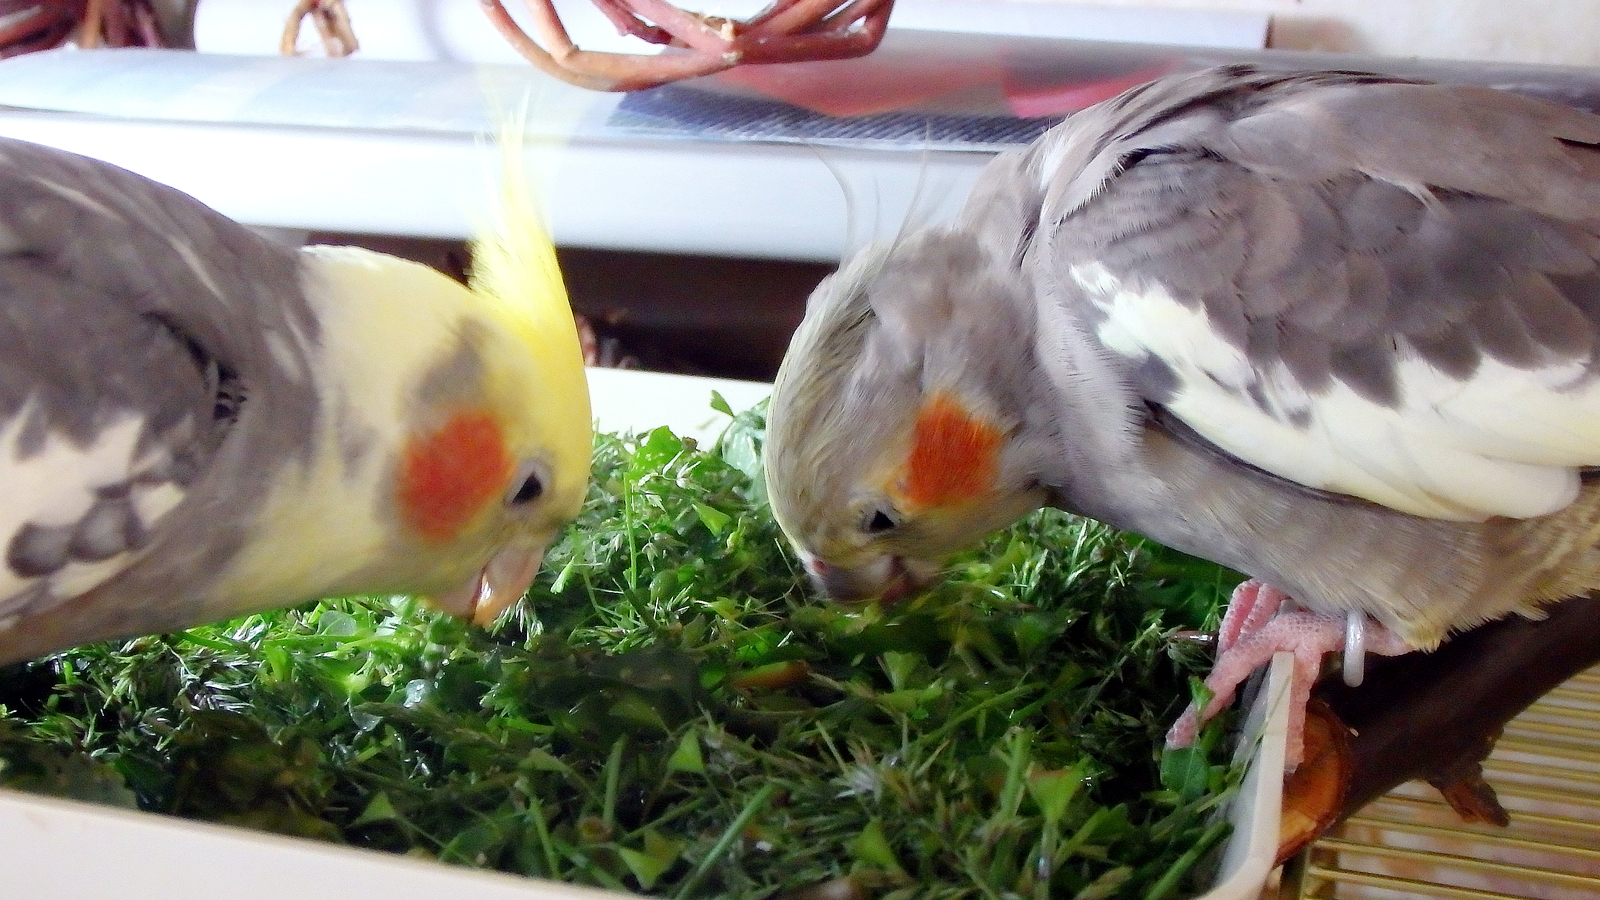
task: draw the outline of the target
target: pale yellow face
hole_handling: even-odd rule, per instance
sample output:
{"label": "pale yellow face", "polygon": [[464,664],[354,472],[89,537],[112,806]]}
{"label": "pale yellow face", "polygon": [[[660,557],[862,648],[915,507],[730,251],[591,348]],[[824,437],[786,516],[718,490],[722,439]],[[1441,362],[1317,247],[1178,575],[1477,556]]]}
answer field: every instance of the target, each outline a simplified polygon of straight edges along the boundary
{"label": "pale yellow face", "polygon": [[[579,512],[587,490],[593,440],[588,391],[573,331],[571,359],[563,359],[561,335],[546,336],[544,344],[532,345],[513,329],[483,334],[478,397],[452,406],[442,425],[413,437],[413,453],[437,452],[477,501],[464,503],[460,524],[492,543],[549,539]],[[418,490],[417,523],[422,525],[428,506],[450,490]]]}
{"label": "pale yellow face", "polygon": [[394,592],[426,595],[451,612],[485,622],[519,598],[535,574],[544,550],[581,508],[588,480],[593,430],[577,335],[561,292],[519,306],[489,299],[424,266],[351,248],[307,248],[305,281],[319,318],[316,373],[323,412],[307,458],[291,461],[263,503],[257,535],[227,577],[225,615],[339,593]]}
{"label": "pale yellow face", "polygon": [[470,320],[474,328],[475,392],[427,416],[433,421],[412,438],[402,465],[400,507],[413,532],[431,543],[456,543],[466,552],[479,547],[493,548],[477,579],[431,594],[441,608],[486,624],[522,595],[536,572],[544,550],[580,509],[587,491],[593,439],[589,396],[576,329],[551,259],[549,269],[536,268],[534,274],[556,279],[553,286],[546,280],[474,279]]}
{"label": "pale yellow face", "polygon": [[[406,543],[414,547],[416,560],[438,557],[433,570],[417,586],[445,610],[487,624],[523,595],[537,572],[544,551],[581,507],[586,491],[591,441],[587,420],[587,402],[539,404],[537,389],[502,395],[490,386],[479,403],[453,404],[439,411],[434,423],[415,432],[402,449],[397,468],[396,506]],[[485,383],[492,385],[495,376],[486,372]],[[539,431],[542,422],[555,431]],[[518,403],[499,402],[516,396]],[[531,388],[538,382],[521,381]]]}

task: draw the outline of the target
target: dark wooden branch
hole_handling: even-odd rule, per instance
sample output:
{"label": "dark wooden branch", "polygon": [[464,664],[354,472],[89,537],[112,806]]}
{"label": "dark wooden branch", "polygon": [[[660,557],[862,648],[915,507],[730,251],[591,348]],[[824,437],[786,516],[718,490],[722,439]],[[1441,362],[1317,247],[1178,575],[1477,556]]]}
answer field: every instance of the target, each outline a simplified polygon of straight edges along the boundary
{"label": "dark wooden branch", "polygon": [[[1481,764],[1507,723],[1553,688],[1600,662],[1600,598],[1593,594],[1552,605],[1542,621],[1513,616],[1456,636],[1434,652],[1368,659],[1365,684],[1351,689],[1336,676],[1325,679],[1313,692],[1349,730],[1339,754],[1344,758],[1327,763],[1329,776],[1343,781],[1341,792],[1320,791],[1338,805],[1331,815],[1306,812],[1330,827],[1404,782],[1415,779],[1430,781],[1465,820],[1506,824],[1509,819],[1482,775]],[[1285,806],[1295,807],[1297,789],[1291,781]],[[1296,836],[1295,845],[1307,843],[1313,834]],[[1307,807],[1323,801],[1306,798],[1297,801]],[[1286,854],[1298,847],[1285,845]]]}

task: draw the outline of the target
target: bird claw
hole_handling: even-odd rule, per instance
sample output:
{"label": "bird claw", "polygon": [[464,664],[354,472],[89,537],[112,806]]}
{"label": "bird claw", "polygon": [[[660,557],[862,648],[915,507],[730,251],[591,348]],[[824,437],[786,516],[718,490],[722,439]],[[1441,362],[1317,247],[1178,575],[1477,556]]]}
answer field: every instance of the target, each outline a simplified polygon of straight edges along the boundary
{"label": "bird claw", "polygon": [[[1282,609],[1290,599],[1281,590],[1253,579],[1235,589],[1219,633],[1217,660],[1204,683],[1213,695],[1203,710],[1191,704],[1168,731],[1167,742],[1172,748],[1192,745],[1201,725],[1231,703],[1241,683],[1279,652],[1292,652],[1294,663],[1288,699],[1289,709],[1286,767],[1292,772],[1303,759],[1306,710],[1325,653],[1347,648],[1349,634],[1358,633],[1357,657],[1369,652],[1394,656],[1414,649],[1385,627],[1356,612],[1351,616]],[[1360,671],[1361,662],[1347,658],[1347,663]]]}

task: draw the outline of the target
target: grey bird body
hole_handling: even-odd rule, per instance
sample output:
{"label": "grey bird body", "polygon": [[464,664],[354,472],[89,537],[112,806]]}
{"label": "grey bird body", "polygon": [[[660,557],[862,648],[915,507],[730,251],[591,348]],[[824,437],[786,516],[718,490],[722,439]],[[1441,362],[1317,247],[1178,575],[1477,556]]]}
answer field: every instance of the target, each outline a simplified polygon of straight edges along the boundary
{"label": "grey bird body", "polygon": [[[1600,117],[1492,90],[1409,83],[1355,73],[1272,74],[1229,68],[1160,80],[1076,115],[1028,148],[995,160],[956,220],[865,252],[817,290],[779,378],[769,423],[768,464],[775,513],[821,582],[844,595],[872,594],[1035,506],[1057,505],[1239,569],[1324,612],[1365,611],[1413,647],[1433,648],[1452,631],[1600,587],[1600,489],[1584,475],[1600,454]],[[959,405],[977,432],[998,435],[998,458],[966,494],[933,504],[912,496],[930,401]]]}
{"label": "grey bird body", "polygon": [[[1358,76],[1240,77],[1222,73],[1167,85],[1049,135],[1014,172],[1011,189],[1037,184],[1040,215],[1022,266],[1040,303],[1041,340],[1062,349],[1038,354],[1043,370],[1066,396],[1086,369],[1107,366],[1134,416],[1132,427],[1091,420],[1084,428],[1130,435],[1109,453],[1101,478],[1078,471],[1045,474],[1064,505],[1248,572],[1318,609],[1367,611],[1415,647],[1434,647],[1447,633],[1600,584],[1600,496],[1579,485],[1578,468],[1600,463],[1600,406],[1594,394],[1600,322],[1600,119],[1491,90],[1393,83]],[[1514,518],[1516,496],[1461,497],[1454,479],[1495,478],[1498,460],[1512,463],[1507,480],[1542,462],[1559,483],[1540,515]],[[1380,456],[1354,477],[1300,463],[1330,445],[1334,454]],[[1474,401],[1474,382],[1509,382],[1514,373],[1552,376]],[[1167,305],[1119,307],[1116,291],[1171,296]],[[1182,333],[1193,321],[1176,309],[1202,315],[1205,338]],[[1476,454],[1455,474],[1456,453]]]}

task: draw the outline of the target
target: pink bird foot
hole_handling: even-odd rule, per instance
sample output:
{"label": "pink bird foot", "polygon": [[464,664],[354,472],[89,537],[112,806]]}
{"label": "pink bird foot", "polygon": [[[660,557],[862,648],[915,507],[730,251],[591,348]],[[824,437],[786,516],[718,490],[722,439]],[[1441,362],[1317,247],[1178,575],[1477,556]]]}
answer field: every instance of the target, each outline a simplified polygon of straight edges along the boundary
{"label": "pink bird foot", "polygon": [[1363,654],[1396,655],[1415,650],[1390,630],[1358,612],[1349,616],[1283,609],[1289,597],[1277,588],[1253,579],[1240,585],[1234,592],[1219,631],[1217,659],[1205,683],[1213,695],[1203,711],[1191,704],[1170,729],[1166,741],[1171,748],[1191,746],[1201,725],[1231,703],[1240,684],[1278,652],[1291,652],[1295,659],[1288,698],[1289,710],[1286,768],[1292,772],[1303,759],[1306,708],[1325,653],[1346,649],[1347,679],[1359,684]]}
{"label": "pink bird foot", "polygon": [[1220,626],[1218,636],[1218,654],[1226,654],[1242,637],[1261,630],[1280,610],[1285,602],[1290,600],[1289,596],[1274,586],[1255,579],[1250,579],[1237,586],[1232,594]]}

